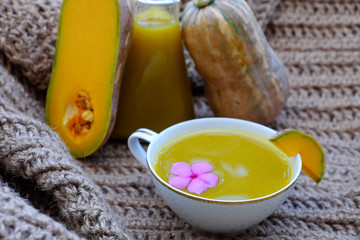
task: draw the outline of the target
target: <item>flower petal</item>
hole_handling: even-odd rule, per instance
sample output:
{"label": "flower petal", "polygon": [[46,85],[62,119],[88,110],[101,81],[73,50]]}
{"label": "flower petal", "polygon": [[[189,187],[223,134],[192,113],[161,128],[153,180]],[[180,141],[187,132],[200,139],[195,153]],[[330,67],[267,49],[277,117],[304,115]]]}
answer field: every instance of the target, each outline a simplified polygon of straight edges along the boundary
{"label": "flower petal", "polygon": [[188,191],[193,193],[200,194],[208,189],[207,188],[207,187],[205,183],[200,179],[196,178],[197,179],[193,179],[190,183],[187,188]]}
{"label": "flower petal", "polygon": [[188,186],[190,181],[191,181],[191,178],[179,176],[172,176],[174,177],[170,177],[169,182],[169,184],[179,189],[184,189]]}
{"label": "flower petal", "polygon": [[175,175],[186,177],[188,177],[192,175],[192,173],[191,169],[187,163],[185,162],[177,162],[173,164],[171,168],[171,173]]}
{"label": "flower petal", "polygon": [[213,168],[211,164],[204,162],[198,162],[193,164],[192,163],[191,168],[192,172],[199,175],[200,174],[206,173],[212,171]]}
{"label": "flower petal", "polygon": [[212,173],[206,173],[204,174],[198,175],[198,178],[204,182],[205,183],[207,187],[212,188],[216,186],[218,181],[218,176]]}

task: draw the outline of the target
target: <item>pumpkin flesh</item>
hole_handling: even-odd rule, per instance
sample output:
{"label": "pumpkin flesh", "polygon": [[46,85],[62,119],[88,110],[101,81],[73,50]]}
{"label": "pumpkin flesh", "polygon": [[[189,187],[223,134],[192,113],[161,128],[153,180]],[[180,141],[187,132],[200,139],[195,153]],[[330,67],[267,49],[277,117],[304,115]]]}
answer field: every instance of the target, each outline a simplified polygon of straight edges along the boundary
{"label": "pumpkin flesh", "polygon": [[99,1],[95,0],[65,0],[62,6],[59,23],[59,30],[54,63],[46,101],[46,120],[53,129],[58,132],[72,154],[77,157],[83,157],[92,153],[105,142],[111,130],[112,119],[114,114],[113,109],[117,101],[118,89],[121,73],[122,58],[125,53],[118,53],[120,49],[120,12],[118,0]]}
{"label": "pumpkin flesh", "polygon": [[299,153],[301,157],[302,161],[302,171],[308,176],[315,182],[318,183],[322,180],[325,170],[325,154],[320,144],[313,137],[298,130],[292,129],[288,129],[279,132],[275,135],[270,138],[269,140],[289,157],[295,156]]}

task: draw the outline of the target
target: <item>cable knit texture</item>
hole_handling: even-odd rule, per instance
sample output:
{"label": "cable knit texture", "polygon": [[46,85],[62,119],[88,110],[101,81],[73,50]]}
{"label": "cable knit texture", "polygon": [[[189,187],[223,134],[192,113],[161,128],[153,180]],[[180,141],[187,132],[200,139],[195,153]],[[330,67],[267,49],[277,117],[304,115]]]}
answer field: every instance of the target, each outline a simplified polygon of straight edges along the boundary
{"label": "cable knit texture", "polygon": [[[132,157],[124,143],[112,139],[92,156],[79,160],[72,158],[68,150],[57,134],[46,125],[44,119],[44,101],[54,55],[61,0],[1,0],[0,5],[0,239],[181,239],[224,239],[224,237],[198,232],[173,213],[157,193],[147,170]],[[275,129],[295,128],[315,136],[323,146],[327,156],[327,169],[323,180],[318,186],[302,173],[289,197],[275,212],[262,222],[230,239],[357,239],[360,234],[360,72],[360,1],[288,0],[248,0],[272,47],[288,68],[291,91],[286,106],[277,118],[269,126]],[[188,70],[192,85],[197,117],[213,116],[204,94],[204,83],[188,53],[185,51]]]}

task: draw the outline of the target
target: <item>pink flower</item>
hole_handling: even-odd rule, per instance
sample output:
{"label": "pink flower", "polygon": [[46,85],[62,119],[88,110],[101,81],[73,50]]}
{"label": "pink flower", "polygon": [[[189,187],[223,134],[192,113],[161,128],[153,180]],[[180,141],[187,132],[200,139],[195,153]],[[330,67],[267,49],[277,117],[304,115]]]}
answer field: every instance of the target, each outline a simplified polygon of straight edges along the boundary
{"label": "pink flower", "polygon": [[205,191],[209,188],[212,188],[216,186],[218,178],[215,174],[209,172],[211,172],[213,168],[210,164],[203,162],[199,162],[195,163],[190,166],[185,162],[177,162],[172,165],[171,170],[172,175],[169,180],[169,184],[177,188],[182,189],[187,188],[188,191],[193,193],[200,194]]}

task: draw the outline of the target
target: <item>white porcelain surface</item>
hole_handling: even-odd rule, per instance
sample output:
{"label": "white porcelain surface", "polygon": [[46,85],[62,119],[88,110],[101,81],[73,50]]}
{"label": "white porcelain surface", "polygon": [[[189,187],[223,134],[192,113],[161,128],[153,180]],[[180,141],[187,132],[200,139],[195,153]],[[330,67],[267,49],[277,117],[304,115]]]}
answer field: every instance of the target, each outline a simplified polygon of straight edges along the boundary
{"label": "white porcelain surface", "polygon": [[[151,171],[152,178],[157,190],[173,211],[190,224],[199,229],[205,231],[231,235],[236,234],[249,227],[258,223],[270,215],[287,197],[298,177],[301,171],[301,159],[299,154],[293,158],[289,158],[289,162],[292,169],[292,178],[288,185],[282,189],[270,195],[256,199],[244,200],[216,200],[208,199],[185,193],[162,180],[154,171],[154,160],[157,153],[164,145],[172,139],[187,132],[202,129],[226,129],[243,130],[249,132],[261,134],[268,138],[277,132],[262,125],[247,121],[237,119],[225,118],[201,118],[180,123],[170,127],[158,134],[148,129],[139,129],[130,136],[128,140],[128,146],[133,155],[145,166]],[[142,147],[139,140],[150,142],[146,152]]]}

